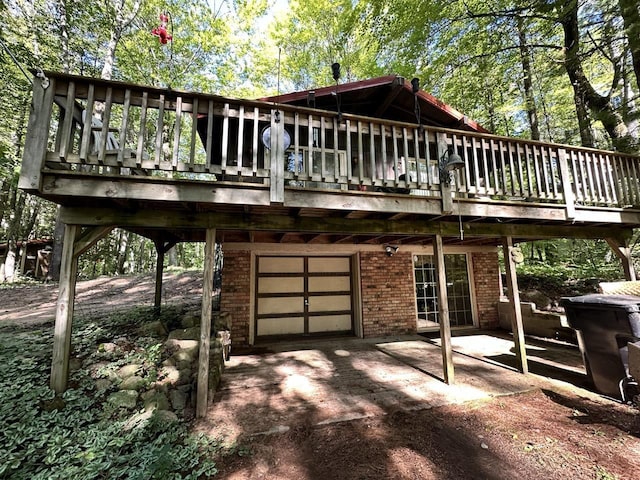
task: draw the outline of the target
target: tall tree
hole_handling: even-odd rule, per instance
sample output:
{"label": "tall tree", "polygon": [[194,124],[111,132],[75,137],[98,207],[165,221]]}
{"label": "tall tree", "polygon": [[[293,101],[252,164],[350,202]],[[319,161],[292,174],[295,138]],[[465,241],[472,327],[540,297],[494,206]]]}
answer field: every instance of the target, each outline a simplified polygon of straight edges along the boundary
{"label": "tall tree", "polygon": [[[620,58],[612,59],[614,71],[609,92],[603,95],[597,92],[588,77],[583,67],[578,16],[578,0],[563,1],[556,3],[559,20],[563,28],[565,56],[564,64],[574,90],[574,96],[577,107],[584,105],[603,125],[616,149],[625,152],[637,152],[638,142],[630,133],[620,113],[613,105],[611,101],[612,94],[619,86],[621,69]],[[590,141],[583,135],[584,143]],[[585,126],[581,125],[581,135]],[[595,146],[591,144],[585,146]]]}
{"label": "tall tree", "polygon": [[624,26],[629,44],[633,67],[635,73],[637,89],[638,94],[640,94],[640,3],[636,0],[618,0],[621,15],[624,22]]}

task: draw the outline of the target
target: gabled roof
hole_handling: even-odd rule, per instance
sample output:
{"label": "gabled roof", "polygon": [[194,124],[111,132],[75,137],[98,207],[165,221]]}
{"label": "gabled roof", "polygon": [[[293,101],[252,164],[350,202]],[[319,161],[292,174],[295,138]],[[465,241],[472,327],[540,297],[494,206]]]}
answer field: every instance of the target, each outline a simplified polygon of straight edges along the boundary
{"label": "gabled roof", "polygon": [[[260,99],[268,101],[335,111],[337,110],[336,88],[340,98],[341,112],[413,123],[416,123],[414,94],[411,83],[397,75],[390,75],[365,80],[296,92]],[[452,107],[439,100],[421,89],[417,94],[421,115],[421,124],[429,126],[437,126],[455,129],[488,133],[490,132]],[[315,99],[311,104],[308,100],[312,92]]]}

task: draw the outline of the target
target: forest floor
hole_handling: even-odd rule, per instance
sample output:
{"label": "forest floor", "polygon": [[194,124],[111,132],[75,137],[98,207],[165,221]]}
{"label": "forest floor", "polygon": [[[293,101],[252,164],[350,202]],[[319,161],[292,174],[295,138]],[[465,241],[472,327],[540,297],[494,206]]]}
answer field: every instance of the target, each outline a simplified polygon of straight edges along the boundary
{"label": "forest floor", "polygon": [[[636,409],[577,388],[551,388],[541,379],[540,387],[524,393],[426,409],[388,410],[385,414],[361,419],[319,425],[302,416],[286,432],[242,437],[232,452],[218,458],[219,478],[238,479],[419,479],[613,479],[640,479],[640,412]],[[115,277],[79,282],[77,288],[76,312],[82,315],[101,316],[130,307],[153,304],[154,281],[152,277]],[[53,324],[57,285],[32,285],[0,290],[0,324],[17,324],[23,327]],[[198,303],[202,289],[198,273],[165,274],[163,303]]]}

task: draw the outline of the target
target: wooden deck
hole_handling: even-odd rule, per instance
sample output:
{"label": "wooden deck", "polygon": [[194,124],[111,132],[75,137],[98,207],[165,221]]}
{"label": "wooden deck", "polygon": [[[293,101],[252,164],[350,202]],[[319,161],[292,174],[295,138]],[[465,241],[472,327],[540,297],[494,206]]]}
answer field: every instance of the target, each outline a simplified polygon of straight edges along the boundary
{"label": "wooden deck", "polygon": [[[206,228],[216,228],[220,240],[311,243],[429,243],[431,234],[442,235],[446,243],[499,243],[505,235],[518,239],[562,237],[613,238],[619,243],[629,236],[632,228],[640,225],[640,158],[623,154],[395,122],[286,105],[167,90],[46,72],[46,83],[35,77],[33,102],[19,187],[63,206],[63,219],[67,224],[123,226],[154,239],[203,240]],[[441,168],[451,152],[464,159],[464,168],[449,174]]]}

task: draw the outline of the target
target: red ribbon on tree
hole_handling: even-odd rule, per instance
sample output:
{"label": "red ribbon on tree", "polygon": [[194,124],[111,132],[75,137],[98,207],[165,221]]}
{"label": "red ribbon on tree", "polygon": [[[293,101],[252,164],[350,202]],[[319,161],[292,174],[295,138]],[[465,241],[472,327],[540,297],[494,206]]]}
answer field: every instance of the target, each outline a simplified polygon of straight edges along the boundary
{"label": "red ribbon on tree", "polygon": [[166,44],[170,41],[172,41],[172,35],[169,34],[167,30],[167,25],[169,18],[167,14],[161,13],[159,16],[160,21],[160,25],[154,28],[151,33],[155,36],[157,36],[161,44]]}

